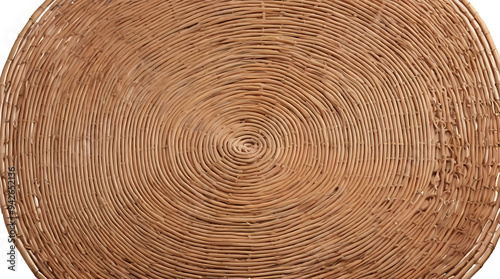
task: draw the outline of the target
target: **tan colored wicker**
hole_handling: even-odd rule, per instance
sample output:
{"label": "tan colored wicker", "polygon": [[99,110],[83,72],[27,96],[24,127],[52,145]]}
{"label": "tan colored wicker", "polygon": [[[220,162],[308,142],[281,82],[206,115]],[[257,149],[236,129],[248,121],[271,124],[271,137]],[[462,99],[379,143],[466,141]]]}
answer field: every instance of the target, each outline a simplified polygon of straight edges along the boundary
{"label": "tan colored wicker", "polygon": [[[32,17],[15,44],[0,79],[1,106],[2,210],[6,222],[18,215],[15,239],[18,248],[37,278],[458,278],[471,278],[487,259],[499,239],[499,227],[500,99],[499,57],[484,23],[466,0],[303,0],[299,1],[99,0],[47,0]],[[9,211],[9,176],[16,175],[15,210]]]}

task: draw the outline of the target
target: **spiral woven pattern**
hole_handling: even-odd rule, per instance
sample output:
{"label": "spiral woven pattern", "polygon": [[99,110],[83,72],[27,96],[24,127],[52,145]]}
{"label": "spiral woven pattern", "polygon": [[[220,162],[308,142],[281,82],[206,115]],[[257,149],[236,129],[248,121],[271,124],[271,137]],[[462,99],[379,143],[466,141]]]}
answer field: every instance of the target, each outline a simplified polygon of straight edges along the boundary
{"label": "spiral woven pattern", "polygon": [[[500,116],[498,56],[487,29],[467,0],[398,0],[204,1],[194,0],[48,0],[36,11],[14,46],[0,81],[2,209],[7,224],[14,213],[18,218],[16,227],[17,247],[37,278],[457,278],[470,278],[488,258],[498,240],[499,208]],[[16,210],[9,210],[9,170],[16,167]]]}

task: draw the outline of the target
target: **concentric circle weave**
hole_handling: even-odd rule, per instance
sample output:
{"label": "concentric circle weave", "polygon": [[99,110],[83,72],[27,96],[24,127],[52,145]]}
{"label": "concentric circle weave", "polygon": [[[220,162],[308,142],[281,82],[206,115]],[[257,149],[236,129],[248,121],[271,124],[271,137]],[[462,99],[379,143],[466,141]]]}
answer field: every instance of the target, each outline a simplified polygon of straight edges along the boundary
{"label": "concentric circle weave", "polygon": [[[484,264],[498,240],[499,210],[500,116],[498,55],[486,27],[466,0],[322,0],[281,1],[117,0],[48,0],[32,17],[13,48],[0,81],[2,209],[7,224],[16,215],[16,245],[37,278],[469,278]],[[10,168],[15,168],[15,211],[9,199]]]}

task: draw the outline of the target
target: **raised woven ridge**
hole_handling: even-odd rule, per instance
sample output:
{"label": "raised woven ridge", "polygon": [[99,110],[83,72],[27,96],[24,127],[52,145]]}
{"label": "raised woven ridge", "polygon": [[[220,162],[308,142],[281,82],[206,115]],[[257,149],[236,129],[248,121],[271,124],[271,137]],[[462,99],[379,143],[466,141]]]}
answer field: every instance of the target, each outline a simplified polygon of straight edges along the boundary
{"label": "raised woven ridge", "polygon": [[498,185],[500,155],[499,56],[484,23],[467,0],[397,0],[206,1],[192,0],[48,0],[35,12],[15,43],[0,80],[0,147],[3,196],[0,200],[5,221],[9,221],[8,195],[9,167],[16,167],[17,247],[37,278],[471,278],[491,254],[498,239],[499,210]]}

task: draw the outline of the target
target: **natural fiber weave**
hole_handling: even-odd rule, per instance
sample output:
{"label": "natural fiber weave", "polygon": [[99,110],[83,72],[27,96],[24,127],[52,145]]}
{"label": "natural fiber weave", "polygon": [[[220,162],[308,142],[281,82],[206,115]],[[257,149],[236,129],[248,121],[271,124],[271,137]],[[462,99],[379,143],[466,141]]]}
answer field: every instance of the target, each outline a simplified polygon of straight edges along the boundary
{"label": "natural fiber weave", "polygon": [[2,212],[8,220],[8,167],[16,167],[17,246],[37,278],[470,278],[485,262],[498,240],[499,208],[500,116],[498,54],[485,26],[467,0],[304,0],[300,1],[98,0],[48,0],[33,16],[15,44],[0,81],[1,104]]}

